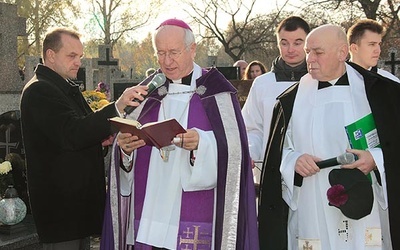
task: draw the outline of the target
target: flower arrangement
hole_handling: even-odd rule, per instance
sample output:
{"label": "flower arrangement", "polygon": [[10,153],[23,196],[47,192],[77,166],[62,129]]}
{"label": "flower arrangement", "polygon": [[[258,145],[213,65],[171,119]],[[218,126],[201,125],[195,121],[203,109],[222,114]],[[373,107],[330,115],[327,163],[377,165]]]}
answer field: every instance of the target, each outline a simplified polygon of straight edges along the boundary
{"label": "flower arrangement", "polygon": [[100,82],[95,90],[81,92],[92,110],[97,110],[108,104],[109,104],[110,98],[110,90],[109,86],[105,83],[104,82]]}
{"label": "flower arrangement", "polygon": [[11,162],[7,161],[3,161],[5,162],[0,163],[0,174],[3,175],[9,173],[12,169],[12,167]]}
{"label": "flower arrangement", "polygon": [[[5,156],[4,161],[0,157],[0,196],[3,196],[7,188],[11,185],[16,189],[20,198],[28,205],[29,201],[27,187],[26,170],[25,161],[19,154],[15,153],[9,153]],[[29,205],[28,207],[28,213],[30,213]]]}
{"label": "flower arrangement", "polygon": [[2,197],[3,196],[6,189],[7,189],[9,185],[13,185],[13,177],[11,173],[12,169],[12,165],[10,161],[2,161],[4,162],[0,163],[0,197]]}

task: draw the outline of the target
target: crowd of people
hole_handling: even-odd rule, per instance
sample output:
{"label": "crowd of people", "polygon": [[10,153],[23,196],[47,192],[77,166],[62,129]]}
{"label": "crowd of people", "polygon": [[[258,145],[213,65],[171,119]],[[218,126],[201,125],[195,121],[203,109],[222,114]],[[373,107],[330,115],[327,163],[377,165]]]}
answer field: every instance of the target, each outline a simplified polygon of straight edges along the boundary
{"label": "crowd of people", "polygon": [[[83,45],[77,32],[68,28],[56,28],[47,33],[43,42],[43,63],[37,66],[34,77],[24,87],[21,99],[21,122],[26,155],[28,186],[31,210],[43,249],[62,250],[89,249],[89,236],[101,235],[101,249],[235,249],[246,250],[269,249],[322,249],[326,250],[377,249],[399,249],[400,241],[396,236],[400,229],[400,203],[395,182],[400,176],[396,155],[400,139],[400,80],[377,66],[384,29],[377,21],[359,20],[345,33],[341,27],[329,24],[312,29],[302,17],[290,16],[276,26],[276,37],[279,54],[273,62],[270,71],[259,61],[237,61],[234,65],[240,68],[242,79],[253,81],[246,103],[241,109],[234,86],[215,68],[202,68],[195,62],[196,42],[191,26],[179,19],[168,19],[156,27],[152,39],[159,68],[150,70],[146,79],[138,85],[126,89],[117,100],[94,112],[90,109],[73,80],[77,75],[83,53]],[[169,146],[158,148],[149,145],[135,134],[118,132],[110,125],[109,118],[116,116],[138,121],[143,124],[171,119],[176,119],[187,132],[175,135]],[[106,185],[101,144],[115,134]],[[255,161],[262,161],[262,171],[256,180],[260,187],[257,204],[253,170]],[[348,162],[329,161],[331,165],[323,168],[321,162],[326,159],[334,159],[345,152],[354,158]],[[365,147],[356,147],[348,139],[353,135],[366,141]],[[367,126],[346,133],[345,127],[367,121]],[[155,90],[151,86],[160,73],[166,77]]]}

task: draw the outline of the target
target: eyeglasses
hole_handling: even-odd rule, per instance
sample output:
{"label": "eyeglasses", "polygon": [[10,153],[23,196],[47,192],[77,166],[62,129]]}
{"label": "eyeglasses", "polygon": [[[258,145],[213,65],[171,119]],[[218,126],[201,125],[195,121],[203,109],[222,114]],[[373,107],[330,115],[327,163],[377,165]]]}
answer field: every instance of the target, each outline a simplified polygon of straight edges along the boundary
{"label": "eyeglasses", "polygon": [[162,51],[158,51],[156,54],[158,58],[162,60],[166,58],[167,55],[170,59],[174,60],[178,59],[183,52],[187,47],[186,47],[180,51],[174,50],[166,51],[168,52]]}

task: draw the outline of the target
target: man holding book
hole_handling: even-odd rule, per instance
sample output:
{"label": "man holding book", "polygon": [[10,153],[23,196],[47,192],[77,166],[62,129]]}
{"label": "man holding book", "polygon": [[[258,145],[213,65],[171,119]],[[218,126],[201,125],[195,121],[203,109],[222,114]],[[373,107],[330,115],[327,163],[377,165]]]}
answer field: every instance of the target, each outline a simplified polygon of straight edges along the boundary
{"label": "man holding book", "polygon": [[[345,34],[340,27],[333,25],[323,25],[310,32],[306,39],[305,46],[308,73],[301,80],[279,96],[273,115],[272,122],[273,129],[267,147],[261,182],[259,217],[259,225],[266,228],[265,234],[260,235],[260,249],[324,249],[328,250],[373,249],[398,249],[400,242],[397,236],[400,224],[398,212],[400,207],[397,183],[400,175],[398,154],[400,137],[400,116],[398,108],[400,104],[400,85],[354,64],[347,64],[348,47]],[[380,140],[380,148],[352,149],[347,136],[345,126],[369,120],[371,113],[376,125],[374,140]],[[321,169],[317,166],[319,161],[336,157],[346,151],[355,154],[358,159],[353,163]],[[353,134],[359,136],[364,135],[364,131],[356,129]]]}
{"label": "man holding book", "polygon": [[[203,249],[258,249],[254,185],[252,178],[246,133],[235,88],[214,68],[209,70],[201,69],[194,61],[196,45],[193,33],[189,25],[179,19],[171,19],[164,21],[154,32],[153,43],[160,68],[136,88],[140,104],[125,118],[136,120],[143,125],[153,122],[175,119],[186,131],[171,139],[170,145],[162,147],[151,147],[132,133],[119,133],[114,147],[109,179],[108,201],[101,245],[102,249],[123,249],[127,248],[150,249],[176,249],[180,248]],[[167,79],[163,85],[149,94],[145,86],[159,73],[164,73]]]}

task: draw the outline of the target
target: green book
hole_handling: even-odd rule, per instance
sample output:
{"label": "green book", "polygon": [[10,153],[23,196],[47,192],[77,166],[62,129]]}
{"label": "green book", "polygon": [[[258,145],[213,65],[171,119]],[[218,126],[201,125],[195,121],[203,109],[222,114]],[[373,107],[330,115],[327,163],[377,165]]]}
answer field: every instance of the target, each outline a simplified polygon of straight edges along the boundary
{"label": "green book", "polygon": [[346,133],[348,137],[351,148],[364,150],[370,148],[380,147],[379,137],[378,136],[374,119],[372,113],[371,113],[358,120],[346,126],[345,127]]}
{"label": "green book", "polygon": [[[358,120],[346,126],[345,127],[346,133],[348,137],[351,149],[355,149],[366,150],[367,148],[371,148],[380,147],[380,144],[373,115],[371,113]],[[368,172],[367,177],[372,184],[371,176]]]}

